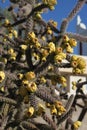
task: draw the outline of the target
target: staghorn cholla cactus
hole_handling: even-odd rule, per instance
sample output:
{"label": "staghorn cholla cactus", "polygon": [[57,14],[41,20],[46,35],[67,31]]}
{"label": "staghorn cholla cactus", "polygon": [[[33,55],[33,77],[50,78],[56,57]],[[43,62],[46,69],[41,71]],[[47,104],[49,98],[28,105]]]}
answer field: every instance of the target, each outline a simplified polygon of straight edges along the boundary
{"label": "staghorn cholla cactus", "polygon": [[[48,9],[53,10],[55,5],[58,4],[56,0],[14,0],[10,0],[11,4],[8,8],[8,14],[11,13],[12,17],[11,21],[6,17],[3,16],[2,19],[0,28],[3,29],[0,33],[0,93],[0,130],[60,130],[70,130],[68,129],[74,130],[78,129],[83,119],[87,109],[86,103],[87,97],[82,91],[82,86],[87,83],[87,81],[79,83],[73,82],[74,88],[76,87],[76,96],[72,95],[67,100],[66,105],[63,101],[67,95],[67,91],[65,93],[61,90],[67,87],[67,80],[65,76],[59,71],[59,68],[65,68],[71,67],[73,71],[71,72],[77,75],[78,74],[84,73],[85,67],[86,65],[85,60],[80,57],[73,55],[69,55],[73,53],[73,49],[77,44],[76,40],[85,41],[87,42],[87,37],[82,36],[80,35],[67,32],[66,31],[68,24],[86,2],[86,0],[79,0],[74,8],[67,17],[62,21],[61,26],[59,31],[57,28],[57,22],[51,20],[47,22],[44,21],[41,15],[44,11],[44,9]],[[73,121],[72,116],[74,109],[76,105],[77,105],[83,109],[77,121]],[[85,104],[84,107],[77,103],[77,99],[81,98]],[[40,122],[39,118],[37,117],[41,117],[45,122],[45,123]],[[63,122],[66,122],[66,125],[61,128],[60,127]],[[68,61],[67,64],[64,60]],[[59,92],[59,95],[55,92]],[[60,88],[57,87],[60,86]]]}

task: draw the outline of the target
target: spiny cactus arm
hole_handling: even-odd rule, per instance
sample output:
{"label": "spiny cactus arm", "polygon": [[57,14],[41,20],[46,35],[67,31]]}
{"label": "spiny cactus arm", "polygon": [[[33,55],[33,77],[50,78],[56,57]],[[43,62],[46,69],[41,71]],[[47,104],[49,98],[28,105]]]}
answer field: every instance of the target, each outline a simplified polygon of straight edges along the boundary
{"label": "spiny cactus arm", "polygon": [[64,33],[65,32],[68,25],[68,20],[65,18],[62,22],[60,28],[60,33]]}
{"label": "spiny cactus arm", "polygon": [[57,125],[61,124],[63,122],[68,118],[69,118],[69,117],[72,113],[74,110],[74,108],[72,108],[66,113],[65,111],[65,114],[64,114],[58,118],[58,120]]}
{"label": "spiny cactus arm", "polygon": [[33,123],[27,121],[23,121],[20,123],[20,127],[21,126],[26,129],[31,129],[34,130],[32,129],[38,130],[40,129],[36,127]]}
{"label": "spiny cactus arm", "polygon": [[31,50],[30,45],[26,50],[26,60],[30,70],[32,71],[34,68],[32,61],[31,52]]}
{"label": "spiny cactus arm", "polygon": [[46,124],[36,123],[34,124],[41,130],[52,130],[54,129],[50,126]]}
{"label": "spiny cactus arm", "polygon": [[31,16],[36,12],[41,10],[45,8],[48,8],[48,6],[44,4],[42,4],[34,8],[31,12],[27,17],[17,21],[9,26],[13,26],[11,27],[16,26],[23,23]]}
{"label": "spiny cactus arm", "polygon": [[34,93],[30,93],[29,98],[30,104],[33,108],[34,107],[35,110],[39,109],[38,108],[38,101],[35,94]]}
{"label": "spiny cactus arm", "polygon": [[81,121],[83,120],[86,114],[87,110],[87,108],[83,108],[79,117],[78,120]]}
{"label": "spiny cactus arm", "polygon": [[57,130],[57,127],[55,123],[44,113],[43,112],[42,117],[53,129],[53,130]]}
{"label": "spiny cactus arm", "polygon": [[72,104],[74,100],[74,95],[71,95],[68,100],[68,101],[65,106],[66,111],[69,111],[71,108]]}
{"label": "spiny cactus arm", "polygon": [[87,36],[84,36],[79,34],[68,32],[64,33],[67,35],[68,35],[68,36],[73,38],[77,40],[78,41],[85,43],[87,42]]}
{"label": "spiny cactus arm", "polygon": [[72,11],[70,13],[67,17],[68,22],[70,22],[81,9],[84,5],[86,1],[87,0],[81,0],[83,1],[79,0],[76,4]]}
{"label": "spiny cactus arm", "polygon": [[17,106],[17,102],[14,100],[7,97],[0,96],[0,102],[4,102],[15,106],[16,104]]}
{"label": "spiny cactus arm", "polygon": [[37,97],[41,98],[42,100],[47,102],[50,103],[54,103],[55,102],[55,98],[52,97],[52,95],[47,93],[46,91],[38,89],[35,93]]}
{"label": "spiny cactus arm", "polygon": [[48,56],[46,60],[46,62],[45,62],[41,65],[35,69],[35,74],[38,76],[45,74],[48,70],[48,66],[49,66],[51,62],[53,62],[53,60],[52,60],[54,55],[54,53],[52,53],[49,55]]}
{"label": "spiny cactus arm", "polygon": [[12,39],[9,38],[9,37],[2,33],[0,33],[0,37],[1,35],[2,37],[7,39],[9,42],[8,44],[13,47],[14,47],[15,44],[16,46],[16,42]]}

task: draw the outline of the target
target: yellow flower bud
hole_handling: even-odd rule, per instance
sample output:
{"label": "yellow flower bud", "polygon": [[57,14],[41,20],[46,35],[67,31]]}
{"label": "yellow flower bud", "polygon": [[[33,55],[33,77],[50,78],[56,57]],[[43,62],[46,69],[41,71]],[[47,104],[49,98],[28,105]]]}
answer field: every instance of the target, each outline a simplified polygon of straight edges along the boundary
{"label": "yellow flower bud", "polygon": [[5,79],[5,73],[2,71],[0,71],[0,83],[4,81],[3,80]]}

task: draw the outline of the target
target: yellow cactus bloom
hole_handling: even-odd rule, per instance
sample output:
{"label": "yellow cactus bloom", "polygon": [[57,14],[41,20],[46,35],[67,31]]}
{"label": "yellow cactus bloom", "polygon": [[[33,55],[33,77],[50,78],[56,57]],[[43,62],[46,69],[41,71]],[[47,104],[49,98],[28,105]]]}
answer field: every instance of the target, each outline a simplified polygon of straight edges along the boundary
{"label": "yellow cactus bloom", "polygon": [[75,55],[74,55],[71,57],[71,61],[75,61],[79,58]]}
{"label": "yellow cactus bloom", "polygon": [[71,38],[69,39],[69,43],[71,47],[75,47],[77,45],[77,41],[75,39]]}
{"label": "yellow cactus bloom", "polygon": [[43,3],[48,5],[49,7],[49,8],[53,9],[53,7],[57,4],[57,0],[43,0]]}
{"label": "yellow cactus bloom", "polygon": [[29,83],[29,81],[25,79],[22,80],[22,85],[27,86]]}
{"label": "yellow cactus bloom", "polygon": [[35,33],[33,32],[29,32],[28,35],[29,38],[32,39],[36,37]]}
{"label": "yellow cactus bloom", "polygon": [[67,53],[73,53],[73,49],[69,44],[66,48]]}
{"label": "yellow cactus bloom", "polygon": [[56,105],[51,105],[50,110],[51,114],[53,115],[57,115],[57,110],[55,106]]}
{"label": "yellow cactus bloom", "polygon": [[47,39],[43,36],[40,38],[45,41]]}
{"label": "yellow cactus bloom", "polygon": [[5,19],[5,24],[4,22],[5,26],[8,26],[10,23],[11,22],[7,19]]}
{"label": "yellow cactus bloom", "polygon": [[63,50],[62,47],[57,47],[55,51],[56,54],[62,53]]}
{"label": "yellow cactus bloom", "polygon": [[5,87],[3,86],[1,86],[0,89],[1,92],[4,92],[5,91]]}
{"label": "yellow cactus bloom", "polygon": [[13,34],[15,38],[16,37],[17,39],[18,35],[18,32],[15,30],[13,30]]}
{"label": "yellow cactus bloom", "polygon": [[9,33],[8,36],[11,40],[13,36],[13,34],[11,33]]}
{"label": "yellow cactus bloom", "polygon": [[63,38],[63,42],[65,43],[69,41],[69,37],[66,35],[64,35]]}
{"label": "yellow cactus bloom", "polygon": [[35,15],[36,18],[41,19],[42,19],[41,13],[39,12],[38,11]]}
{"label": "yellow cactus bloom", "polygon": [[48,50],[44,49],[41,49],[41,52],[44,57],[47,57],[49,53]]}
{"label": "yellow cactus bloom", "polygon": [[18,79],[22,80],[21,79],[23,78],[23,74],[22,73],[18,73],[17,75]]}
{"label": "yellow cactus bloom", "polygon": [[74,125],[74,129],[78,129],[81,125],[82,124],[81,121],[76,121],[75,123],[74,121],[73,127]]}
{"label": "yellow cactus bloom", "polygon": [[31,71],[26,73],[25,72],[25,77],[27,80],[31,80],[35,78],[35,73]]}
{"label": "yellow cactus bloom", "polygon": [[80,69],[84,69],[86,67],[86,63],[84,59],[80,57],[78,57],[77,59],[78,65],[79,70]]}
{"label": "yellow cactus bloom", "polygon": [[62,61],[62,57],[59,55],[55,55],[54,58],[54,62],[57,63],[61,63]]}
{"label": "yellow cactus bloom", "polygon": [[37,113],[37,115],[41,115],[44,111],[45,113],[45,107],[40,103],[39,102]]}
{"label": "yellow cactus bloom", "polygon": [[52,33],[53,35],[53,31],[49,28],[51,27],[48,27],[47,32],[47,34],[51,35]]}
{"label": "yellow cactus bloom", "polygon": [[2,58],[1,60],[5,65],[7,63],[7,59],[6,58]]}
{"label": "yellow cactus bloom", "polygon": [[32,82],[28,84],[26,88],[27,88],[28,91],[33,93],[37,90],[37,86],[36,83]]}
{"label": "yellow cactus bloom", "polygon": [[76,61],[71,61],[71,66],[74,68],[76,68],[78,64],[78,62]]}
{"label": "yellow cactus bloom", "polygon": [[81,69],[77,68],[74,68],[73,71],[74,74],[81,74],[82,70],[81,72]]}
{"label": "yellow cactus bloom", "polygon": [[64,76],[60,76],[59,79],[60,82],[63,83],[61,82],[66,82],[66,78]]}
{"label": "yellow cactus bloom", "polygon": [[49,43],[48,44],[49,51],[50,53],[55,52],[55,44],[53,42],[51,42]]}
{"label": "yellow cactus bloom", "polygon": [[40,60],[40,56],[38,54],[34,53],[32,53],[32,58],[33,56],[34,60],[39,61]]}
{"label": "yellow cactus bloom", "polygon": [[13,48],[11,48],[7,51],[9,52],[7,53],[11,55],[13,52],[14,54],[14,52]]}
{"label": "yellow cactus bloom", "polygon": [[5,73],[2,71],[0,71],[0,83],[4,81],[3,80],[5,79]]}
{"label": "yellow cactus bloom", "polygon": [[45,104],[47,108],[50,108],[51,106],[51,104],[46,102]]}
{"label": "yellow cactus bloom", "polygon": [[40,83],[46,83],[46,81],[45,77],[41,77],[40,79]]}
{"label": "yellow cactus bloom", "polygon": [[42,57],[42,62],[45,62],[46,61],[46,57]]}
{"label": "yellow cactus bloom", "polygon": [[59,107],[63,104],[59,101],[55,101],[55,103],[54,104],[57,109],[59,109]]}
{"label": "yellow cactus bloom", "polygon": [[48,21],[55,27],[57,27],[57,22],[53,20]]}
{"label": "yellow cactus bloom", "polygon": [[34,111],[34,107],[30,106],[32,107],[29,107],[27,112],[29,117],[32,117],[34,113],[35,109]]}
{"label": "yellow cactus bloom", "polygon": [[72,87],[73,90],[76,90],[76,86],[74,84]]}
{"label": "yellow cactus bloom", "polygon": [[20,48],[25,51],[27,49],[27,45],[22,44],[21,46],[20,44]]}

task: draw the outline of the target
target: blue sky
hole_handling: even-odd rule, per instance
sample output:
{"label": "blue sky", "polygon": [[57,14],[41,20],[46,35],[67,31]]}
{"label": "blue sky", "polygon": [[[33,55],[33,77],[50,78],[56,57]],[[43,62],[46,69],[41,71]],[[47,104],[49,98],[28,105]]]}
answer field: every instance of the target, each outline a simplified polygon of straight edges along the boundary
{"label": "blue sky", "polygon": [[[43,15],[44,20],[48,21],[48,20],[52,19],[58,22],[58,30],[60,27],[61,23],[64,18],[66,18],[69,13],[73,8],[75,5],[77,1],[78,0],[58,0],[58,4],[55,6],[55,10],[51,11],[45,12]],[[78,14],[81,16],[82,22],[86,24],[87,26],[87,18],[86,14],[87,10],[87,4],[85,4]],[[75,16],[73,20],[69,23],[69,25],[67,29],[68,32],[76,32],[76,27],[77,19],[76,21],[77,16]],[[8,6],[9,4],[9,0],[5,0],[7,1],[3,4],[2,4],[1,0],[0,1],[0,7],[4,8]],[[75,48],[75,53],[77,53],[77,49],[79,48]]]}
{"label": "blue sky", "polygon": [[[44,13],[43,18],[48,21],[48,20],[52,19],[58,22],[58,28],[59,28],[61,23],[63,19],[63,18],[67,17],[67,16],[71,10],[72,10],[75,5],[77,1],[78,0],[58,0],[58,4],[55,6],[55,10],[46,12]],[[83,24],[84,22],[87,26],[87,19],[86,15],[87,9],[87,4],[85,4],[81,11],[78,13],[81,17]],[[75,32],[76,30],[76,16],[69,24],[67,31]],[[0,7],[4,8],[8,6],[9,4],[9,0],[4,0],[6,1],[3,5],[1,1],[1,0],[0,1]]]}

